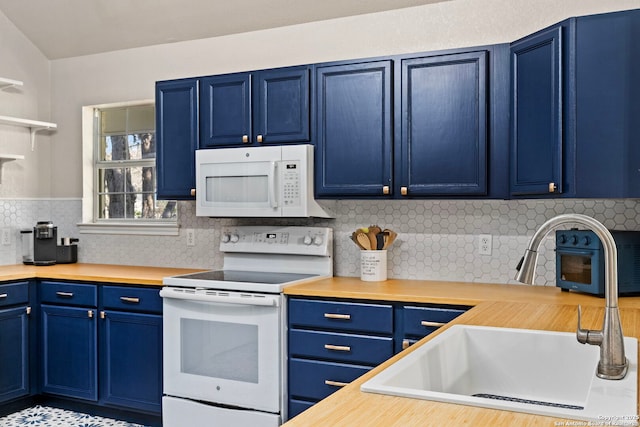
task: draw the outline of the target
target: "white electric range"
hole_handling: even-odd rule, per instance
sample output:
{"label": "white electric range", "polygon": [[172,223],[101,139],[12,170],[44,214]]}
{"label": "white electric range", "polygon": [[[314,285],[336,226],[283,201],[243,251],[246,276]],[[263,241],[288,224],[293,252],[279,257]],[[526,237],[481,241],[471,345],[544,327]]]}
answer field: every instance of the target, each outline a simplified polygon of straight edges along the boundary
{"label": "white electric range", "polygon": [[223,229],[219,250],[224,254],[223,269],[165,278],[162,291],[164,313],[163,376],[164,381],[163,422],[164,427],[191,425],[266,427],[279,426],[286,417],[286,306],[282,291],[286,286],[333,276],[333,229],[321,227],[287,227],[239,226]]}

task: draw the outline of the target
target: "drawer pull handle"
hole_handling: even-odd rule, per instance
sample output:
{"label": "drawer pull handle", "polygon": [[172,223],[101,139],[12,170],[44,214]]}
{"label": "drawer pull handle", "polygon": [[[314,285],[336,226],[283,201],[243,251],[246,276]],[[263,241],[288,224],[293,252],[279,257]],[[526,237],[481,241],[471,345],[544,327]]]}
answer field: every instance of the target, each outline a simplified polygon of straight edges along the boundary
{"label": "drawer pull handle", "polygon": [[8,294],[6,293],[2,293],[4,294],[0,294],[0,299],[4,299],[8,297]]}
{"label": "drawer pull handle", "polygon": [[119,299],[123,302],[128,303],[132,303],[136,304],[140,303],[140,299],[136,297],[127,297],[123,296]]}
{"label": "drawer pull handle", "polygon": [[324,381],[325,385],[327,385],[337,387],[343,387],[347,385],[348,385],[348,383],[330,380],[326,380]]}
{"label": "drawer pull handle", "polygon": [[59,291],[55,293],[57,296],[65,298],[70,298],[74,296],[73,292],[65,292]]}
{"label": "drawer pull handle", "polygon": [[342,314],[328,313],[324,313],[324,317],[330,319],[349,320],[351,319],[351,316],[348,314]]}
{"label": "drawer pull handle", "polygon": [[324,347],[325,349],[330,350],[336,351],[349,352],[351,351],[351,347],[349,346],[344,346],[328,344],[325,344]]}
{"label": "drawer pull handle", "polygon": [[425,321],[421,321],[421,325],[427,327],[434,327],[438,328],[443,326],[447,324],[446,323],[438,322]]}

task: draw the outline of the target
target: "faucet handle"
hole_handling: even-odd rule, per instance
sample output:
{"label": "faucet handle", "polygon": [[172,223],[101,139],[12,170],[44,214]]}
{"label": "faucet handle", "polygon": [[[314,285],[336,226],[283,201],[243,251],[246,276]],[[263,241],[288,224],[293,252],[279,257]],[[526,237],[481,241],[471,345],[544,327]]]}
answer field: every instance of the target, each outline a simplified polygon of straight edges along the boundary
{"label": "faucet handle", "polygon": [[603,340],[603,331],[597,330],[581,329],[581,316],[582,314],[581,305],[578,305],[578,321],[576,333],[577,341],[583,344],[600,345]]}
{"label": "faucet handle", "polygon": [[585,344],[587,343],[589,332],[589,330],[583,329],[581,327],[581,316],[582,314],[581,305],[578,305],[578,311],[577,328],[576,333],[578,342]]}

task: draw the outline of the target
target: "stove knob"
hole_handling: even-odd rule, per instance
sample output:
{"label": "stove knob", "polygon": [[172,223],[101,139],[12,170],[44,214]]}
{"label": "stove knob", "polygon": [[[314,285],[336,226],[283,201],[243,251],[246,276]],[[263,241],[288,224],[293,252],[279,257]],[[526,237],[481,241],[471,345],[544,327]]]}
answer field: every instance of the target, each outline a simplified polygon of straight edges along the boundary
{"label": "stove knob", "polygon": [[577,245],[578,241],[578,237],[575,235],[573,235],[570,240],[573,245]]}
{"label": "stove knob", "polygon": [[236,234],[231,234],[230,237],[230,241],[231,243],[235,243],[239,241],[239,236]]}
{"label": "stove knob", "polygon": [[304,236],[303,240],[303,244],[306,245],[311,245],[313,241],[311,237],[311,236],[306,235],[308,236]]}
{"label": "stove knob", "polygon": [[224,243],[228,243],[230,240],[230,235],[226,233],[225,232],[222,236],[221,241]]}
{"label": "stove knob", "polygon": [[567,239],[565,235],[563,234],[562,234],[558,236],[558,241],[561,245],[562,244],[566,243]]}
{"label": "stove knob", "polygon": [[587,246],[591,243],[591,238],[589,236],[585,236],[583,239],[583,243],[586,247]]}
{"label": "stove knob", "polygon": [[313,239],[313,244],[317,246],[319,246],[323,244],[323,237],[321,236],[315,236]]}

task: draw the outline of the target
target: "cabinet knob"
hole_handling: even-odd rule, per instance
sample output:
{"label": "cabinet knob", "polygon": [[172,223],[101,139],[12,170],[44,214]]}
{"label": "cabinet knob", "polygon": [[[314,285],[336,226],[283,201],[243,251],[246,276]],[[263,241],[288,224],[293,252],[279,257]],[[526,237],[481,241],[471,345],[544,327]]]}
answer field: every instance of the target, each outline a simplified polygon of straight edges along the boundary
{"label": "cabinet knob", "polygon": [[196,196],[196,189],[192,188],[191,190],[190,188],[190,195],[194,197]]}
{"label": "cabinet knob", "polygon": [[383,185],[382,191],[384,195],[386,195],[390,194],[390,187],[386,185],[384,187]]}
{"label": "cabinet knob", "polygon": [[401,188],[401,195],[406,196],[408,193],[408,188],[404,186],[402,187]]}
{"label": "cabinet knob", "polygon": [[88,318],[92,319],[94,316],[94,314],[92,310],[88,310],[87,312],[88,316]]}
{"label": "cabinet knob", "polygon": [[29,306],[27,306],[26,309],[26,314],[29,315],[31,314],[32,310],[33,309]]}
{"label": "cabinet knob", "polygon": [[243,143],[247,143],[249,142],[249,138],[248,135],[243,135],[242,137],[242,141]]}
{"label": "cabinet knob", "polygon": [[259,134],[258,136],[257,134],[257,141],[258,143],[262,143],[263,141],[263,135]]}
{"label": "cabinet knob", "polygon": [[404,339],[402,342],[402,350],[404,350],[410,347],[411,343],[408,339]]}
{"label": "cabinet knob", "polygon": [[557,186],[554,182],[550,182],[548,186],[548,191],[551,193],[553,193],[557,191]]}
{"label": "cabinet knob", "polygon": [[105,319],[106,317],[106,313],[105,311],[101,311],[100,313],[100,317],[101,319]]}

